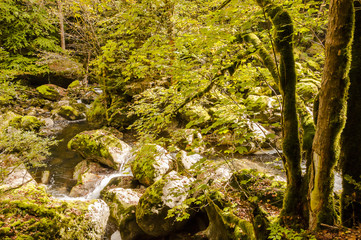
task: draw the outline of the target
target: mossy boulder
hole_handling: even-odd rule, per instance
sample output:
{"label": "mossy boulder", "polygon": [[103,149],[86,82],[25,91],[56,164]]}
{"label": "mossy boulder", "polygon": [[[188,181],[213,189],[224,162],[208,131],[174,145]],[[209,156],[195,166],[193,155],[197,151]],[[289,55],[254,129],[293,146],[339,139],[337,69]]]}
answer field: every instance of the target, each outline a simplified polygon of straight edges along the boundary
{"label": "mossy boulder", "polygon": [[192,122],[193,124],[191,125],[203,125],[208,121],[212,118],[211,117],[204,107],[201,105],[190,105],[192,106],[187,106],[184,110],[180,111],[181,117],[181,118],[187,122]]}
{"label": "mossy boulder", "polygon": [[186,177],[179,175],[176,171],[172,171],[156,182],[148,188],[139,200],[139,202],[136,208],[136,220],[140,228],[149,235],[157,237],[165,236],[173,232],[181,229],[186,224],[189,219],[184,219],[176,222],[175,217],[166,218],[170,209],[174,207],[179,206],[187,199],[192,180]]}
{"label": "mossy boulder", "polygon": [[141,193],[135,190],[120,188],[116,188],[104,192],[103,198],[109,206],[110,210],[110,215],[116,220],[121,237],[122,240],[130,240],[145,239],[146,234],[144,232],[138,225],[136,222],[136,207],[138,204]]}
{"label": "mossy boulder", "polygon": [[62,117],[68,120],[78,120],[84,118],[84,115],[82,114],[77,110],[74,107],[67,105],[63,106],[62,105],[58,111],[58,114]]}
{"label": "mossy boulder", "polygon": [[203,158],[200,154],[189,154],[185,151],[181,150],[181,151],[177,153],[177,166],[184,170],[188,170],[188,171],[196,164],[200,162]]}
{"label": "mossy boulder", "polygon": [[0,215],[4,217],[0,226],[0,239],[59,239],[68,240],[79,239],[96,240],[101,239],[105,232],[105,228],[109,215],[109,209],[103,200],[78,201],[71,201],[69,202],[53,198],[47,194],[45,188],[32,184],[28,184],[21,187],[2,194],[0,201]]}
{"label": "mossy boulder", "polygon": [[68,85],[68,89],[71,89],[76,88],[81,86],[80,81],[78,80],[76,80],[74,81]]}
{"label": "mossy boulder", "polygon": [[87,121],[93,126],[96,127],[100,127],[104,125],[106,125],[107,121],[106,116],[107,108],[106,108],[103,100],[102,97],[99,97],[95,99],[95,100],[90,106],[90,107],[86,112]]}
{"label": "mossy boulder", "polygon": [[146,186],[149,186],[159,179],[168,172],[172,170],[174,166],[172,157],[169,154],[165,149],[158,145],[152,144],[145,144],[135,152],[135,157],[131,165],[131,169],[134,177],[141,183]]}
{"label": "mossy boulder", "polygon": [[50,84],[46,84],[38,87],[36,89],[40,94],[43,98],[54,101],[59,100],[61,97],[59,89],[59,88],[61,88],[54,85]]}
{"label": "mossy boulder", "polygon": [[0,115],[0,129],[3,128],[8,127],[13,119],[16,118],[22,117],[20,115],[15,113],[11,111],[7,111],[6,113]]}
{"label": "mossy boulder", "polygon": [[68,142],[68,149],[73,150],[79,152],[82,156],[87,159],[95,160],[103,164],[112,168],[117,169],[125,164],[128,159],[126,158],[130,153],[130,146],[124,142],[117,138],[112,134],[106,130],[98,129],[100,130],[85,131],[78,134],[74,137]]}
{"label": "mossy boulder", "polygon": [[318,94],[319,88],[319,84],[316,80],[310,79],[304,79],[297,83],[297,92],[302,99],[306,102],[308,102],[313,101],[313,100],[316,96]]}
{"label": "mossy boulder", "polygon": [[34,116],[16,116],[10,121],[9,125],[19,129],[22,129],[26,131],[38,131],[41,127],[45,125],[45,122],[41,120]]}
{"label": "mossy boulder", "polygon": [[265,111],[268,107],[269,109],[269,98],[268,96],[250,95],[246,98],[245,102],[247,109],[248,109],[255,112],[260,112]]}
{"label": "mossy boulder", "polygon": [[281,117],[280,110],[279,99],[281,98],[264,96],[254,95],[250,95],[245,99],[244,103],[247,109],[248,110],[252,112],[255,117],[265,122],[270,123],[279,122]]}

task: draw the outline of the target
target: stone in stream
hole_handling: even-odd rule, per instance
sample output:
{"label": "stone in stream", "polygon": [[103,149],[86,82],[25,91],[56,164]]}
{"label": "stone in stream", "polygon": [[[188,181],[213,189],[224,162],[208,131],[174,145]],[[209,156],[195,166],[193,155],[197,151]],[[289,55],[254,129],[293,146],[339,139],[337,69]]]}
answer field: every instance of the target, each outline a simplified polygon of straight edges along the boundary
{"label": "stone in stream", "polygon": [[85,131],[78,134],[74,137],[68,142],[68,149],[73,150],[78,152],[85,158],[95,160],[101,163],[114,169],[118,169],[126,163],[127,157],[130,153],[130,146],[116,137],[108,131],[101,129],[97,130]]}
{"label": "stone in stream", "polygon": [[84,196],[92,192],[99,183],[105,178],[105,174],[109,173],[109,169],[102,167],[100,164],[96,163],[85,160],[77,164],[77,165],[74,170],[73,177],[74,180],[77,180],[77,184],[71,189],[69,196],[72,197],[77,197]]}
{"label": "stone in stream", "polygon": [[174,161],[170,154],[163,148],[161,146],[153,144],[145,144],[135,152],[135,156],[133,161],[131,164],[131,169],[134,177],[141,183],[146,186],[149,186],[159,179],[168,172],[172,170],[174,166]]}
{"label": "stone in stream", "polygon": [[68,105],[63,105],[65,106],[61,106],[57,113],[62,117],[68,120],[77,120],[85,118],[84,114],[81,113],[73,107]]}
{"label": "stone in stream", "polygon": [[176,221],[175,217],[166,218],[170,209],[183,203],[187,199],[190,186],[193,180],[181,175],[175,171],[172,171],[146,189],[145,193],[142,195],[136,208],[136,221],[142,230],[149,235],[156,237],[166,236],[175,231],[182,229],[189,219],[184,219],[180,221]]}
{"label": "stone in stream", "polygon": [[108,205],[110,209],[110,215],[114,218],[117,223],[120,234],[122,240],[132,240],[143,239],[147,236],[141,228],[140,228],[136,222],[136,215],[135,213],[137,204],[138,204],[140,196],[143,194],[138,189],[138,191],[130,189],[118,188],[114,188],[103,192],[103,198]]}
{"label": "stone in stream", "polygon": [[50,181],[50,171],[45,171],[42,173],[41,182],[41,183],[46,184],[48,184]]}

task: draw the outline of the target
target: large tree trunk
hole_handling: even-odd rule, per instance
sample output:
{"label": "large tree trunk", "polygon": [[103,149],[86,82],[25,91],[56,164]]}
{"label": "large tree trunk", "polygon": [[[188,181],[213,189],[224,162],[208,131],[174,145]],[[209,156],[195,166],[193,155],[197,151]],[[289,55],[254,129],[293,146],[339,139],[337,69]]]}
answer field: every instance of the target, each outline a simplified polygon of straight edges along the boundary
{"label": "large tree trunk", "polygon": [[[347,120],[342,134],[341,161],[343,184],[343,190],[341,200],[341,215],[343,225],[350,227],[361,223],[361,189],[357,189],[355,185],[346,178],[349,176],[354,180],[359,183],[361,182],[361,167],[359,167],[361,162],[361,82],[361,10],[355,12],[355,28],[353,38],[352,53],[351,66],[349,74],[350,84],[347,107]],[[354,1],[354,7],[360,9],[361,3],[357,1]]]}
{"label": "large tree trunk", "polygon": [[338,157],[339,141],[340,133],[344,125],[345,119],[345,98],[348,82],[347,78],[349,65],[350,47],[352,37],[353,23],[353,0],[331,0],[330,7],[328,31],[326,38],[326,43],[325,64],[323,72],[321,89],[319,99],[319,107],[316,131],[313,146],[311,170],[309,189],[310,205],[309,228],[313,230],[319,227],[321,223],[330,224],[334,224],[336,219],[333,200],[333,183],[334,175],[333,170]]}
{"label": "large tree trunk", "polygon": [[287,187],[283,207],[282,216],[289,220],[293,221],[299,217],[303,218],[303,201],[301,191],[302,187],[301,162],[301,154],[299,134],[299,126],[296,105],[296,93],[295,95],[296,79],[295,64],[293,52],[293,25],[292,20],[287,11],[267,0],[257,0],[257,2],[265,11],[270,18],[276,30],[275,42],[276,48],[280,55],[279,72],[279,87],[283,98],[282,107],[283,150],[284,156],[284,166],[286,170],[287,178]]}

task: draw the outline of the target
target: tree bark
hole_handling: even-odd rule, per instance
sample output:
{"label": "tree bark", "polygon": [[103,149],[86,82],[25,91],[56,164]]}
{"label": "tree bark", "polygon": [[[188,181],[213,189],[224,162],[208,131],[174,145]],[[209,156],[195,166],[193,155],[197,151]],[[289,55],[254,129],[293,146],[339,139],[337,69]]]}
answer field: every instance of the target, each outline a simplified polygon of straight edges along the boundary
{"label": "tree bark", "polygon": [[296,105],[296,77],[295,64],[293,50],[293,25],[292,20],[288,12],[282,9],[282,7],[274,4],[269,0],[257,0],[257,2],[265,11],[271,19],[276,31],[275,41],[276,49],[279,53],[280,57],[279,72],[279,87],[283,98],[282,107],[283,152],[284,154],[283,161],[287,176],[287,185],[282,212],[283,220],[290,220],[294,222],[295,218],[303,218],[303,202],[301,191],[302,187],[301,160],[301,149],[299,135],[299,126]]}
{"label": "tree bark", "polygon": [[[361,189],[357,189],[355,185],[347,179],[347,175],[360,184],[361,180],[361,167],[359,167],[361,162],[361,113],[361,55],[361,13],[360,10],[355,12],[355,28],[353,38],[352,53],[351,66],[349,74],[350,82],[350,86],[348,94],[347,111],[347,120],[341,137],[342,141],[341,154],[341,164],[343,183],[343,190],[341,198],[341,217],[343,225],[349,227],[360,224],[361,222]],[[354,1],[354,7],[360,9],[361,5],[360,1]]]}
{"label": "tree bark", "polygon": [[330,6],[329,21],[328,29],[326,39],[325,65],[323,71],[322,81],[319,99],[319,107],[316,131],[313,145],[311,171],[309,187],[309,196],[310,200],[309,207],[309,228],[312,230],[318,229],[321,223],[332,225],[336,222],[336,217],[333,200],[333,191],[334,167],[338,158],[340,133],[344,125],[345,119],[345,97],[348,84],[348,73],[350,53],[350,47],[352,38],[353,22],[353,0],[331,0]]}

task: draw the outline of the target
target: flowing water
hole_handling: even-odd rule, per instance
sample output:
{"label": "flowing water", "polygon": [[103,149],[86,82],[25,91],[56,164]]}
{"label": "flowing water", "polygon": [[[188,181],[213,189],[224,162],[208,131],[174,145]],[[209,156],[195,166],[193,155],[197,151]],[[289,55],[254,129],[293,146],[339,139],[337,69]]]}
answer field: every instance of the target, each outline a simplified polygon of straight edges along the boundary
{"label": "flowing water", "polygon": [[73,178],[73,173],[75,166],[84,159],[76,152],[72,151],[67,148],[67,143],[77,134],[83,131],[90,130],[89,124],[85,120],[81,121],[72,122],[65,127],[63,129],[56,137],[57,140],[60,140],[59,144],[51,148],[51,155],[48,160],[47,165],[44,170],[50,172],[49,187],[49,192],[55,196],[61,196],[69,192],[76,182]]}

